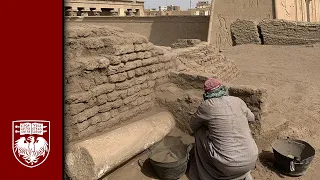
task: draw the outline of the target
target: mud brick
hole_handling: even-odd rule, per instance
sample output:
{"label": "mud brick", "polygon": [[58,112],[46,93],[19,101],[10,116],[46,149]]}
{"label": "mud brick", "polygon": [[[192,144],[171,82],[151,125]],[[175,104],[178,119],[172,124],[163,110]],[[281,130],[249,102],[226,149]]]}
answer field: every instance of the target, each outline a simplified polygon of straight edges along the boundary
{"label": "mud brick", "polygon": [[127,77],[127,72],[123,72],[123,73],[116,74],[109,76],[109,81],[114,83],[118,82],[122,82],[126,80],[128,76]]}
{"label": "mud brick", "polygon": [[141,44],[149,42],[148,41],[146,37],[139,34],[133,33],[132,34],[134,35],[130,36],[133,38],[133,43],[136,44]]}
{"label": "mud brick", "polygon": [[[99,112],[102,113],[109,111],[110,113],[112,109],[118,108],[123,105],[123,100],[119,99],[119,100],[113,102],[109,102],[100,106],[99,107]],[[111,116],[112,118],[112,115]]]}
{"label": "mud brick", "polygon": [[75,60],[83,64],[84,69],[91,71],[100,68],[106,68],[110,63],[109,59],[104,56],[91,56],[87,57],[80,57]]}
{"label": "mud brick", "polygon": [[116,90],[122,90],[127,89],[133,86],[135,83],[134,79],[130,79],[132,80],[128,80],[120,83],[116,83]]}
{"label": "mud brick", "polygon": [[106,83],[108,83],[108,78],[105,74],[104,76],[104,72],[100,71],[92,71],[92,73],[95,84],[100,85]]}
{"label": "mud brick", "polygon": [[142,88],[143,87],[139,84],[134,86],[135,88],[134,92],[136,93],[140,91]]}
{"label": "mud brick", "polygon": [[[119,115],[119,113],[118,109],[112,109],[110,112],[111,117],[113,118]],[[120,107],[120,106],[119,105],[119,107]]]}
{"label": "mud brick", "polygon": [[85,51],[85,47],[82,45],[81,44],[78,40],[74,40],[66,39],[65,46],[65,51],[66,59],[72,59],[78,57],[80,57],[83,53]]}
{"label": "mud brick", "polygon": [[159,58],[159,62],[167,62],[171,60],[172,60],[172,54],[170,53],[168,53],[164,55],[157,57]]}
{"label": "mud brick", "polygon": [[131,70],[127,72],[128,78],[133,78],[135,75],[135,71],[133,70]]}
{"label": "mud brick", "polygon": [[127,71],[138,67],[142,66],[142,61],[141,60],[137,60],[135,61],[127,62],[126,65],[125,70]]}
{"label": "mud brick", "polygon": [[143,96],[145,96],[150,94],[154,91],[151,89],[144,89],[140,91],[140,95]]}
{"label": "mud brick", "polygon": [[67,93],[67,94],[71,94],[83,92],[84,91],[80,85],[81,84],[77,81],[73,82],[75,81],[70,81],[72,82],[64,83],[66,84],[65,89]]}
{"label": "mud brick", "polygon": [[107,69],[107,73],[108,75],[112,75],[126,71],[125,70],[125,65],[122,63],[119,64],[114,66],[113,65],[109,65]]}
{"label": "mud brick", "polygon": [[164,69],[168,69],[174,67],[175,67],[175,63],[172,61],[170,62],[168,62],[164,63]]}
{"label": "mud brick", "polygon": [[136,69],[135,68],[135,72],[137,76],[141,76],[148,73],[148,67],[141,67]]}
{"label": "mud brick", "polygon": [[134,89],[135,91],[135,87],[132,87],[127,90],[127,95],[130,96],[134,94],[135,93]]}
{"label": "mud brick", "polygon": [[107,49],[107,52],[110,54],[119,55],[131,53],[135,51],[135,46],[130,44],[125,44],[127,45],[115,45]]}
{"label": "mud brick", "polygon": [[124,63],[128,61],[132,61],[136,59],[137,59],[137,54],[135,53],[131,53],[129,54],[125,54],[121,56],[121,61]]}
{"label": "mud brick", "polygon": [[74,91],[74,88],[81,88],[76,91],[82,90],[83,91],[87,91],[94,87],[95,85],[95,83],[93,75],[91,73],[89,74],[82,74],[82,76],[74,76],[69,78],[68,80],[68,84],[66,85],[67,89],[67,92]]}
{"label": "mud brick", "polygon": [[125,69],[124,67],[125,71],[127,71],[133,69],[135,69],[137,66],[137,62],[135,61],[130,61],[132,62],[127,62],[125,65]]}
{"label": "mud brick", "polygon": [[66,113],[70,115],[75,115],[85,110],[86,109],[93,107],[93,106],[95,103],[96,99],[94,98],[91,99],[86,103],[68,104],[66,106]]}
{"label": "mud brick", "polygon": [[150,74],[150,79],[154,80],[165,76],[165,72],[164,71],[160,71],[155,73]]}
{"label": "mud brick", "polygon": [[139,68],[136,68],[135,70],[135,74],[136,76],[140,76],[144,74],[142,70],[143,67]]}
{"label": "mud brick", "polygon": [[101,105],[106,103],[108,99],[108,98],[106,94],[103,94],[97,97],[97,105]]}
{"label": "mud brick", "polygon": [[157,68],[158,64],[154,64],[147,67],[148,68],[148,72],[153,73],[157,71],[158,70],[158,66]]}
{"label": "mud brick", "polygon": [[101,122],[102,121],[101,118],[101,113],[98,114],[93,117],[92,117],[86,121],[90,122],[91,125],[94,125]]}
{"label": "mud brick", "polygon": [[154,102],[153,101],[144,103],[143,104],[139,106],[139,108],[141,111],[145,111],[149,109],[154,106]]}
{"label": "mud brick", "polygon": [[149,102],[153,100],[154,99],[154,95],[152,94],[150,94],[144,97],[145,98],[145,102]]}
{"label": "mud brick", "polygon": [[138,106],[144,103],[145,102],[145,98],[144,97],[140,97],[138,98],[134,101],[130,103],[132,106]]}
{"label": "mud brick", "polygon": [[[68,62],[66,59],[65,66],[65,73],[68,74],[69,74],[69,76],[80,74],[84,68],[83,69],[83,64],[79,62],[71,61],[69,60]],[[67,75],[66,77],[68,77]]]}
{"label": "mud brick", "polygon": [[153,57],[152,58],[144,59],[142,61],[142,66],[150,65],[151,64],[155,63],[155,62],[157,58]]}
{"label": "mud brick", "polygon": [[109,46],[120,45],[127,44],[127,42],[122,37],[116,36],[109,36],[105,37],[100,37],[100,39],[104,44],[104,46],[111,47]]}
{"label": "mud brick", "polygon": [[113,84],[108,84],[110,83],[106,84],[99,85],[95,87],[90,91],[92,91],[92,95],[95,96],[99,96],[99,95],[111,92],[115,89],[115,85]]}
{"label": "mud brick", "polygon": [[144,59],[145,55],[144,56],[144,52],[137,52],[136,54],[136,58],[139,59]]}
{"label": "mud brick", "polygon": [[125,98],[127,95],[127,90],[117,90],[119,91],[114,91],[108,94],[107,93],[108,101],[108,102],[117,100],[120,96],[120,98]]}
{"label": "mud brick", "polygon": [[84,38],[80,40],[79,40],[84,47],[88,49],[95,49],[104,47],[104,45],[103,40],[102,42],[100,38],[91,37],[87,37],[89,38]]}
{"label": "mud brick", "polygon": [[141,85],[136,85],[128,89],[127,95],[130,96],[137,92],[139,92],[141,89]]}
{"label": "mud brick", "polygon": [[153,88],[155,86],[156,82],[154,80],[152,81],[153,80],[147,82],[149,88]]}
{"label": "mud brick", "polygon": [[152,55],[152,57],[155,57],[161,55],[159,54],[158,53],[155,49],[152,50],[150,50],[150,51]]}
{"label": "mud brick", "polygon": [[123,100],[124,104],[126,105],[134,101],[138,98],[139,98],[139,94],[137,93],[128,97]]}
{"label": "mud brick", "polygon": [[75,124],[76,129],[80,132],[88,128],[90,124],[90,121],[86,120],[87,121],[84,121],[80,123]]}
{"label": "mud brick", "polygon": [[97,106],[95,106],[89,109],[87,109],[80,113],[74,116],[70,117],[70,123],[73,124],[79,123],[84,121],[91,117],[95,116],[98,112],[99,111],[99,107]]}
{"label": "mud brick", "polygon": [[126,112],[130,110],[130,107],[126,106],[123,106],[118,109],[119,113],[121,113]]}
{"label": "mud brick", "polygon": [[146,43],[142,44],[135,44],[134,46],[134,50],[137,52],[141,51],[145,51],[152,50],[154,47],[152,43]]}
{"label": "mud brick", "polygon": [[125,98],[128,96],[127,93],[127,89],[125,90],[121,90],[122,93],[120,94],[120,98],[124,99]]}
{"label": "mud brick", "polygon": [[86,92],[79,93],[73,94],[67,94],[66,97],[66,101],[68,104],[75,103],[88,102],[92,97],[92,93],[88,91]]}
{"label": "mud brick", "polygon": [[89,126],[88,128],[78,133],[79,138],[82,138],[87,137],[91,135],[96,132],[96,127],[92,126]]}
{"label": "mud brick", "polygon": [[120,64],[122,59],[121,60],[121,56],[107,55],[102,55],[105,57],[110,61],[110,65],[116,65]]}
{"label": "mud brick", "polygon": [[144,54],[144,57],[145,59],[150,58],[152,57],[152,53],[150,51],[146,51]]}
{"label": "mud brick", "polygon": [[100,113],[100,118],[102,123],[103,122],[108,121],[111,117],[111,113],[109,112],[103,112],[105,113]]}
{"label": "mud brick", "polygon": [[170,80],[166,77],[162,77],[164,78],[160,78],[156,80],[156,85],[160,85],[165,83],[169,81]]}
{"label": "mud brick", "polygon": [[112,102],[110,102],[99,106],[99,113],[102,113],[110,111],[112,108]]}
{"label": "mud brick", "polygon": [[147,81],[141,84],[141,88],[142,90],[148,88],[148,84]]}
{"label": "mud brick", "polygon": [[156,65],[158,69],[159,70],[160,70],[164,69],[165,65],[164,63],[158,63],[160,64],[156,64]]}
{"label": "mud brick", "polygon": [[141,84],[145,82],[148,78],[148,76],[144,75],[146,76],[141,76],[136,78],[135,80],[135,84]]}
{"label": "mud brick", "polygon": [[153,64],[156,64],[161,63],[161,62],[159,58],[160,57],[151,57],[153,60]]}
{"label": "mud brick", "polygon": [[141,67],[142,71],[143,74],[147,74],[149,71],[149,67],[147,66],[145,67]]}
{"label": "mud brick", "polygon": [[101,58],[105,58],[103,57],[95,57],[89,56],[91,57],[78,57],[75,61],[82,63],[83,68],[86,70],[92,71],[93,70],[99,68],[100,64],[100,63],[99,59]]}
{"label": "mud brick", "polygon": [[142,66],[142,62],[143,61],[139,60],[134,61],[136,62],[136,67],[141,67]]}
{"label": "mud brick", "polygon": [[157,55],[163,55],[164,53],[164,49],[160,47],[156,46],[154,46],[154,49],[153,49]]}
{"label": "mud brick", "polygon": [[147,43],[148,41],[146,37],[135,33],[123,33],[119,35],[119,36],[123,38],[128,42],[126,43],[131,43],[138,44]]}

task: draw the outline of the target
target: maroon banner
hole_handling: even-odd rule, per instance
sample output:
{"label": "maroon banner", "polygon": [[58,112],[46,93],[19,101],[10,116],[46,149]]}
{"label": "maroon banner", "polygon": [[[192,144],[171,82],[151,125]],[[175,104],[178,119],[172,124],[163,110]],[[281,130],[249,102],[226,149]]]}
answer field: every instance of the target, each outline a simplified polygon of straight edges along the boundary
{"label": "maroon banner", "polygon": [[63,138],[62,134],[63,126],[63,36],[63,19],[62,17],[63,1],[53,1],[47,2],[36,0],[34,1],[6,1],[2,3],[0,35],[1,33],[1,86],[0,90],[1,94],[1,134],[1,155],[4,157],[0,166],[0,179],[17,179],[34,180],[53,179],[57,180],[63,178]]}

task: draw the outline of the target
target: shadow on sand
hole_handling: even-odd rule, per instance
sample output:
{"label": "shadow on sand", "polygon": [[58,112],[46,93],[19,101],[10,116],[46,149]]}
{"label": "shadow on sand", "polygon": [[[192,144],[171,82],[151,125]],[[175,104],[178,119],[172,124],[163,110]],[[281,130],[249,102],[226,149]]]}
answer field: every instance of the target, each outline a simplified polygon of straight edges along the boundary
{"label": "shadow on sand", "polygon": [[279,177],[284,178],[285,176],[278,170],[277,165],[275,161],[274,154],[272,152],[268,151],[262,151],[259,155],[259,160],[264,167],[273,172],[277,174]]}

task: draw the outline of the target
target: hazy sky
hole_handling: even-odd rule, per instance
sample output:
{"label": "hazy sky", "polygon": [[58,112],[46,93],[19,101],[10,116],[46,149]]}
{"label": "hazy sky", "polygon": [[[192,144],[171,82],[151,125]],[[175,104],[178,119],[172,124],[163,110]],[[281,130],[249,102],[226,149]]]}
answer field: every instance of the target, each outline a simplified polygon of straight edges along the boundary
{"label": "hazy sky", "polygon": [[[145,0],[145,7],[146,9],[153,8],[157,8],[162,5],[176,5],[180,6],[183,10],[185,10],[189,9],[190,5],[190,0]],[[198,0],[191,0],[191,4],[192,8],[194,8],[196,4],[197,1],[198,3]]]}

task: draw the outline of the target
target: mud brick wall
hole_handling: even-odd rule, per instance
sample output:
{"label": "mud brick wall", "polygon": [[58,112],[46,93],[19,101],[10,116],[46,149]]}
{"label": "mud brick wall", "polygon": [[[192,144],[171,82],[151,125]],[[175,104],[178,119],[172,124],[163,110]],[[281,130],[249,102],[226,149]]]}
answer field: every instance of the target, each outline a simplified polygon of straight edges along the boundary
{"label": "mud brick wall", "polygon": [[208,35],[209,22],[210,16],[146,16],[124,17],[117,17],[95,16],[89,16],[85,17],[81,17],[81,22],[78,17],[65,17],[67,23],[83,24],[106,25],[114,27],[118,27],[125,30],[125,32],[130,32],[139,34],[143,36],[147,37],[150,42],[156,45],[165,46],[169,46],[173,43],[180,39],[192,38],[201,40],[206,42]]}
{"label": "mud brick wall", "polygon": [[122,29],[105,26],[83,25],[67,26],[65,34],[66,38],[65,45],[65,136],[66,142],[78,140],[89,136],[97,132],[105,131],[120,123],[125,121],[154,106],[154,87],[168,81],[167,75],[170,71],[175,69],[175,64],[171,61],[172,57],[171,54],[164,55],[163,50],[156,47],[147,41],[145,37],[131,33],[125,33]]}
{"label": "mud brick wall", "polygon": [[212,17],[212,29],[209,35],[210,39],[210,43],[222,50],[228,48],[232,46],[232,42],[230,28],[230,24],[239,19],[255,21],[260,21],[264,19],[271,19],[275,18],[274,4],[272,0],[215,0],[213,8],[211,11]]}
{"label": "mud brick wall", "polygon": [[237,45],[246,44],[261,44],[261,42],[258,31],[257,23],[256,23],[252,21],[244,20],[239,20],[238,18],[238,20],[232,23],[231,22],[230,29],[232,38],[232,42],[233,46]]}
{"label": "mud brick wall", "polygon": [[229,85],[229,95],[238,97],[243,100],[255,116],[255,122],[253,122],[249,124],[253,133],[253,134],[258,135],[260,134],[261,128],[261,122],[266,112],[266,105],[267,93],[266,89],[249,86],[235,86]]}
{"label": "mud brick wall", "polygon": [[233,45],[248,44],[260,44],[258,43],[269,45],[292,45],[309,44],[320,43],[320,23],[298,22],[294,21],[280,20],[274,20],[264,20],[257,23],[252,21],[244,20],[237,20],[231,24],[231,31],[232,35]]}
{"label": "mud brick wall", "polygon": [[[194,47],[175,49],[174,51],[177,55],[176,61],[177,67],[177,72],[181,72],[183,76],[183,74],[187,74],[191,75],[191,74],[195,77],[199,75],[201,77],[214,77],[219,79],[225,82],[228,82],[236,77],[240,73],[234,61],[226,58],[224,55],[211,45],[209,45],[206,43],[202,43]],[[177,83],[180,84],[182,83]],[[186,83],[189,84],[191,83]]]}
{"label": "mud brick wall", "polygon": [[[192,132],[189,125],[192,115],[196,112],[197,108],[203,100],[202,96],[203,90],[203,84],[206,78],[207,77],[196,76],[188,74],[180,73],[175,75],[182,79],[186,79],[183,81],[175,81],[175,83],[168,83],[157,87],[157,94],[156,98],[158,103],[163,106],[167,108],[174,116],[178,127],[183,131],[191,134]],[[261,123],[266,113],[266,103],[267,93],[265,89],[249,86],[237,86],[226,83],[229,88],[230,95],[241,98],[247,105],[250,110],[254,113],[255,117],[255,121],[249,124],[253,135],[259,135],[261,132]]]}
{"label": "mud brick wall", "polygon": [[287,45],[308,44],[320,42],[320,23],[299,22],[282,20],[265,20],[260,22],[258,26],[261,31],[261,34],[263,39],[263,43],[265,44],[276,45]]}

